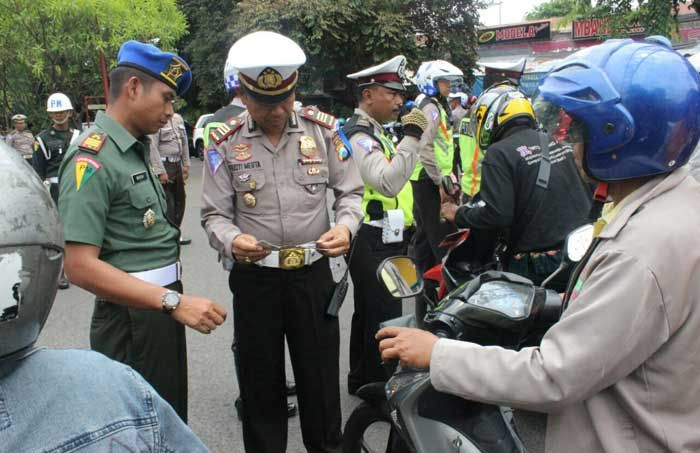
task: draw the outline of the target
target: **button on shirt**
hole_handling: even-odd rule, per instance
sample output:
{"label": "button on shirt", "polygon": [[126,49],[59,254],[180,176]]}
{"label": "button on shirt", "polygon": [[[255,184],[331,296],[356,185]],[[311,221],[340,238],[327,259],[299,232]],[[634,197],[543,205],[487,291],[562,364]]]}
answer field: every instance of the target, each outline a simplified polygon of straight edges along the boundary
{"label": "button on shirt", "polygon": [[[179,255],[179,230],[167,220],[165,195],[160,183],[150,170],[148,159],[149,146],[147,137],[137,140],[120,124],[100,111],[93,126],[71,146],[60,170],[59,211],[64,225],[65,241],[90,244],[101,247],[99,258],[126,272],[134,272],[159,268],[176,262]],[[78,147],[88,134],[95,132],[106,134],[105,141],[97,154]]]}
{"label": "button on shirt", "polygon": [[293,112],[278,145],[274,146],[246,111],[241,117],[244,125],[217,146],[213,141],[209,145],[215,148],[206,151],[207,163],[204,174],[201,217],[211,245],[227,258],[232,258],[231,243],[238,234],[245,233],[274,244],[289,246],[315,241],[331,227],[327,207],[327,188],[333,189],[335,197],[335,222],[348,227],[354,235],[362,219],[361,204],[363,185],[357,168],[351,158],[341,161],[333,144],[333,132]]}
{"label": "button on shirt", "polygon": [[182,166],[186,167],[190,167],[190,161],[188,143],[184,120],[177,112],[169,121],[167,125],[162,128],[155,134],[149,135],[150,143],[150,160],[154,173],[158,175],[165,173],[163,158],[168,159],[179,160]]}

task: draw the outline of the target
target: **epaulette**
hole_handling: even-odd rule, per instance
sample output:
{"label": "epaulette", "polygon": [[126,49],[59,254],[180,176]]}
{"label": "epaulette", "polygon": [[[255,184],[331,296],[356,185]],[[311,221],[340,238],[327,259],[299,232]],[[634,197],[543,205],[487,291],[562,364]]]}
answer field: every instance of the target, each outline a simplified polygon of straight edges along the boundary
{"label": "epaulette", "polygon": [[234,117],[226,121],[222,126],[221,126],[212,131],[211,131],[210,135],[217,145],[221,143],[243,126],[243,122],[237,117]]}
{"label": "epaulette", "polygon": [[107,135],[104,133],[95,131],[88,134],[77,147],[82,150],[90,152],[94,154],[99,153],[107,138]]}
{"label": "epaulette", "polygon": [[309,106],[310,107],[305,107],[300,111],[300,115],[307,119],[316,123],[328,129],[334,129],[337,121],[335,117],[329,114],[322,112],[316,108]]}

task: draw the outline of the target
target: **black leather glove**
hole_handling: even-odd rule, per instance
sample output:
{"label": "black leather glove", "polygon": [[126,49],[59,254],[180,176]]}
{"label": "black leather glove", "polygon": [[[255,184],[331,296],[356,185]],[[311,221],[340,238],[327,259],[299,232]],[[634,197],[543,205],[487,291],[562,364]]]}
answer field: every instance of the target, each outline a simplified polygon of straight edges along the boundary
{"label": "black leather glove", "polygon": [[403,132],[405,136],[410,136],[420,140],[421,137],[428,124],[426,117],[421,110],[417,108],[413,108],[411,111],[401,117],[401,121],[403,125]]}

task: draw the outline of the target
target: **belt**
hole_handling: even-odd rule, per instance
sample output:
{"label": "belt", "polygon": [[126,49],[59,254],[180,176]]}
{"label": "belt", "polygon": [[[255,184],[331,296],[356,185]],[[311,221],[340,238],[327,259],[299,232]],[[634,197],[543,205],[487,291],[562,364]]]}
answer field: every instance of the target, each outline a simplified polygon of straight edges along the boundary
{"label": "belt", "polygon": [[298,269],[304,266],[310,265],[321,259],[324,255],[314,249],[301,247],[284,247],[279,250],[273,250],[269,255],[262,259],[255,262],[258,266],[288,270]]}
{"label": "belt", "polygon": [[58,177],[50,177],[46,179],[46,180],[53,184],[58,184],[59,181]]}
{"label": "belt", "polygon": [[160,286],[166,286],[181,280],[182,270],[180,262],[178,262],[159,268],[150,270],[130,273],[129,274],[141,280]]}
{"label": "belt", "polygon": [[181,160],[182,159],[178,156],[170,157],[172,156],[163,156],[162,158],[161,156],[161,161],[164,162],[175,163],[179,163]]}

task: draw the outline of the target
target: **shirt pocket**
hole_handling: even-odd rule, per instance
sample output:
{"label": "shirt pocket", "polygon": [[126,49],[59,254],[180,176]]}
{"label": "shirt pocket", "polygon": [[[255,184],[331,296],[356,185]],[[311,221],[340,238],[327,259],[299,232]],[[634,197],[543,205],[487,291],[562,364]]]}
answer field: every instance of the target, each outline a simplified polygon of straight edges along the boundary
{"label": "shirt pocket", "polygon": [[261,209],[260,204],[262,200],[262,190],[265,186],[266,180],[264,169],[261,168],[257,169],[245,169],[232,172],[232,187],[235,193],[235,202],[238,209],[245,212],[254,212]]}
{"label": "shirt pocket", "polygon": [[320,202],[325,199],[325,194],[329,179],[329,170],[325,163],[322,165],[299,165],[294,168],[293,175],[295,183],[301,187],[305,196],[302,204],[307,207],[315,207]]}
{"label": "shirt pocket", "polygon": [[160,141],[165,142],[171,141],[175,139],[175,132],[172,128],[168,127],[169,128],[165,128],[161,129],[160,133],[159,138]]}
{"label": "shirt pocket", "polygon": [[129,201],[129,203],[134,210],[134,217],[131,223],[143,226],[146,221],[145,216],[146,212],[150,209],[152,210],[155,217],[154,220],[162,220],[157,218],[157,210],[153,208],[158,203],[158,198],[155,192],[150,185],[143,182],[132,186],[127,190]]}

